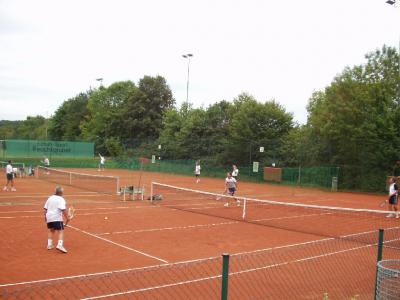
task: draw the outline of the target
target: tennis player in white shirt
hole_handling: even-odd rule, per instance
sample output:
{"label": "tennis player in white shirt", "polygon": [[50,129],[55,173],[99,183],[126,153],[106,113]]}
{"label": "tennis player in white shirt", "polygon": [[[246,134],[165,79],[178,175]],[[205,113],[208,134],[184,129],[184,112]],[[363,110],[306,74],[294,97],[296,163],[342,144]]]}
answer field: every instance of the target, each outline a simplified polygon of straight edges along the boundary
{"label": "tennis player in white shirt", "polygon": [[[235,178],[233,177],[231,173],[227,173],[227,176],[225,180],[225,186],[226,188],[224,193],[226,193],[231,196],[235,196],[234,195],[237,190],[237,182]],[[236,205],[239,206],[240,206],[240,200],[234,198],[236,201]],[[230,206],[229,205],[229,198],[227,198],[228,201],[223,205],[226,207]]]}
{"label": "tennis player in white shirt", "polygon": [[4,191],[8,191],[10,186],[11,191],[15,192],[16,190],[16,188],[14,186],[14,175],[13,171],[12,162],[13,161],[9,160],[7,165],[6,166],[6,180],[7,180],[6,184],[3,189]]}
{"label": "tennis player in white shirt", "polygon": [[56,249],[63,253],[67,253],[67,251],[64,247],[64,219],[68,221],[68,216],[66,208],[66,200],[62,197],[63,193],[63,189],[61,186],[57,186],[55,190],[55,194],[49,197],[46,202],[44,206],[45,222],[47,223],[48,233],[48,238],[47,249],[50,250],[54,248],[53,241],[55,237],[56,231],[58,235],[58,243]]}
{"label": "tennis player in white shirt", "polygon": [[197,161],[195,167],[195,171],[196,183],[199,183],[200,181],[200,176],[201,170],[200,161]]}
{"label": "tennis player in white shirt", "polygon": [[98,171],[104,171],[105,165],[105,157],[104,157],[99,153],[100,160],[99,165]]}

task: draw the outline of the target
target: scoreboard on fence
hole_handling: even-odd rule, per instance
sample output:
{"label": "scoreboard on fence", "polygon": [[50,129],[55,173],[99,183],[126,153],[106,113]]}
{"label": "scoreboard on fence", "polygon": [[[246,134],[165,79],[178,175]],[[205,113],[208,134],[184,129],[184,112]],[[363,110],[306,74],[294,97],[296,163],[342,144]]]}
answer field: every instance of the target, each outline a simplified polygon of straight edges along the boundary
{"label": "scoreboard on fence", "polygon": [[282,170],[281,168],[265,167],[264,168],[264,180],[268,181],[281,182],[282,180]]}

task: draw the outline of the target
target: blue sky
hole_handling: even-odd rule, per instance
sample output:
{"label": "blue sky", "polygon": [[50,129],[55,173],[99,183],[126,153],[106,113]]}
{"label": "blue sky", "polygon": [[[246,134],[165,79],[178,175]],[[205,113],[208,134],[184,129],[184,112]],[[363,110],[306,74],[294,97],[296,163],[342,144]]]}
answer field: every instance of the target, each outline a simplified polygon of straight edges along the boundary
{"label": "blue sky", "polygon": [[307,119],[306,105],[313,91],[323,89],[346,67],[364,63],[364,55],[385,45],[398,48],[400,37],[400,8],[389,5],[383,0],[296,0],[276,1],[260,0],[170,1],[152,0],[143,1],[131,0],[97,1],[11,0],[0,0],[0,119],[17,120],[25,119],[29,115],[51,116],[63,101],[100,84],[95,78],[102,78],[105,86],[117,81],[130,80],[137,82],[145,75],[165,77],[179,106],[186,98],[187,62],[181,54],[194,53],[190,65],[189,101],[196,107],[207,106],[222,99],[231,101],[242,92],[247,92],[261,102],[274,99],[289,112],[293,113],[295,121],[305,123]]}

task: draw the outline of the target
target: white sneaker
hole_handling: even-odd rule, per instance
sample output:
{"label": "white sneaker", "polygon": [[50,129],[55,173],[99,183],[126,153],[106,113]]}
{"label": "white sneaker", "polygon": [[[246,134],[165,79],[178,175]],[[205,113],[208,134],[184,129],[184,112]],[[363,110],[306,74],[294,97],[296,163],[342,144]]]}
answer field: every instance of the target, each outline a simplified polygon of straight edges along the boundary
{"label": "white sneaker", "polygon": [[47,250],[50,250],[54,248],[54,246],[52,245],[48,245],[47,248]]}
{"label": "white sneaker", "polygon": [[241,204],[239,200],[237,202],[237,206],[240,206]]}
{"label": "white sneaker", "polygon": [[385,217],[387,218],[391,218],[395,216],[393,214],[389,214]]}
{"label": "white sneaker", "polygon": [[224,206],[224,207],[228,207],[229,205],[229,203],[225,203]]}
{"label": "white sneaker", "polygon": [[5,186],[3,189],[3,191],[7,191],[9,189]]}
{"label": "white sneaker", "polygon": [[398,215],[397,213],[395,218],[399,218],[399,213]]}
{"label": "white sneaker", "polygon": [[11,191],[16,192],[16,189],[14,188],[12,188]]}
{"label": "white sneaker", "polygon": [[67,253],[67,251],[63,246],[59,246],[59,245],[55,248],[58,250],[64,253]]}

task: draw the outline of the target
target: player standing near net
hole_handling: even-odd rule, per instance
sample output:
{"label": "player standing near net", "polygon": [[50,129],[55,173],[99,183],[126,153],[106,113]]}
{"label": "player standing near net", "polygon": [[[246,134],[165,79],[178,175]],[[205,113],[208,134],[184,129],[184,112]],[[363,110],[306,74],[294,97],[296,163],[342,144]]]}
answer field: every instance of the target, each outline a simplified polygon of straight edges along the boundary
{"label": "player standing near net", "polygon": [[105,165],[105,157],[104,157],[99,153],[100,160],[99,164],[99,168],[98,171],[104,171]]}
{"label": "player standing near net", "polygon": [[14,186],[14,174],[12,165],[12,161],[10,160],[9,160],[7,165],[6,166],[6,184],[3,189],[4,191],[8,191],[8,188],[10,184],[11,191],[15,192],[16,190],[16,188]]}
{"label": "player standing near net", "polygon": [[55,237],[56,231],[58,235],[58,243],[56,249],[64,253],[67,253],[67,251],[64,247],[64,219],[68,221],[69,219],[66,208],[66,200],[62,197],[63,193],[63,189],[61,186],[57,186],[55,190],[55,194],[49,197],[44,205],[45,221],[47,223],[48,233],[48,238],[47,249],[50,250],[54,248],[53,244],[53,240]]}
{"label": "player standing near net", "polygon": [[49,174],[49,170],[48,170],[50,166],[50,162],[48,157],[44,156],[42,161],[41,162],[46,169],[46,174]]}
{"label": "player standing near net", "polygon": [[235,178],[236,182],[237,180],[238,182],[239,170],[236,165],[233,165],[232,168],[233,168],[232,173],[232,177]]}
{"label": "player standing near net", "polygon": [[196,161],[195,170],[196,183],[199,183],[200,181],[200,176],[201,170],[200,161],[198,161],[200,160]]}
{"label": "player standing near net", "polygon": [[397,186],[395,177],[391,177],[389,180],[389,197],[388,201],[389,205],[389,210],[394,212],[389,214],[388,213],[387,217],[394,217],[399,218],[398,207],[397,208],[398,196],[398,186]]}
{"label": "player standing near net", "polygon": [[[226,188],[224,193],[226,193],[231,196],[235,196],[234,195],[237,190],[237,182],[230,172],[228,172],[225,181],[225,186]],[[229,197],[228,200],[224,205],[226,207],[230,206],[229,205]],[[240,200],[236,199],[236,202],[237,206],[240,206]]]}

